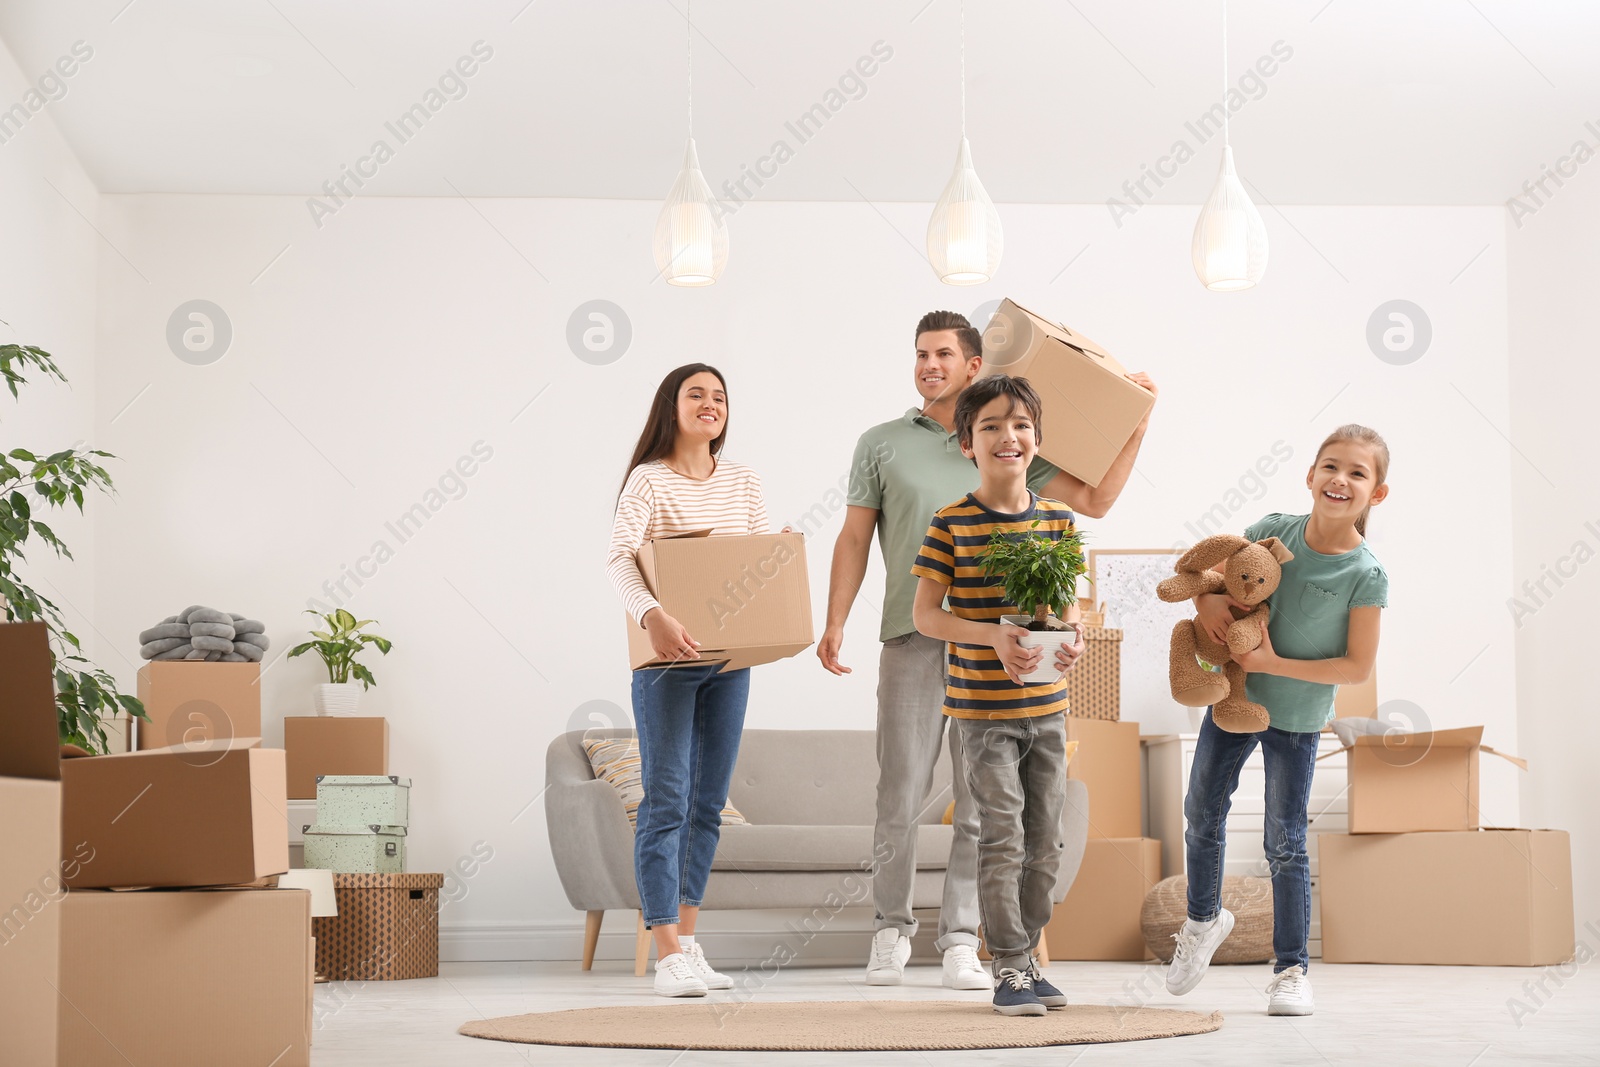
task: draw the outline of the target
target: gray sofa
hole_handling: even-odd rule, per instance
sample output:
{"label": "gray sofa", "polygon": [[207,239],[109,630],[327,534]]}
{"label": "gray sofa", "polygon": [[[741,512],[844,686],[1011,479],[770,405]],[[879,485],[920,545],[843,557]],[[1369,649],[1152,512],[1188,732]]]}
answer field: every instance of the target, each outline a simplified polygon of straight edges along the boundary
{"label": "gray sofa", "polygon": [[[752,729],[745,731],[728,799],[750,823],[723,827],[703,909],[837,909],[839,900],[870,907],[870,869],[878,771],[873,731]],[[633,832],[618,794],[609,783],[595,778],[581,743],[584,737],[631,736],[626,728],[564,733],[547,747],[545,807],[551,846],[560,880],[572,906],[587,913],[582,968],[590,969],[606,909],[636,911],[636,973],[643,975],[651,940],[643,925],[633,866]],[[950,800],[949,762],[942,759],[918,831],[914,908],[938,909],[953,831],[941,821]],[[1066,896],[1081,863],[1088,827],[1088,797],[1083,782],[1067,780],[1063,832],[1064,853],[1056,893],[1058,901]]]}

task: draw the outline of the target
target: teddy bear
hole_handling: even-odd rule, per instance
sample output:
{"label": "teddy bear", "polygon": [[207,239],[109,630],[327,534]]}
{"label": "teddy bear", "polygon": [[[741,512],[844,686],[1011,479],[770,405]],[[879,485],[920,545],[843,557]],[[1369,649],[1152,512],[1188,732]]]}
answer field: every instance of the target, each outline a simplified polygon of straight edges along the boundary
{"label": "teddy bear", "polygon": [[[1270,725],[1267,709],[1246,699],[1246,672],[1231,656],[1259,648],[1269,616],[1268,600],[1281,580],[1281,565],[1294,557],[1276,536],[1253,543],[1238,535],[1223,534],[1205,538],[1183,554],[1175,565],[1176,575],[1159,583],[1156,594],[1162,601],[1176,603],[1207,593],[1225,593],[1250,610],[1229,606],[1236,619],[1228,628],[1226,646],[1213,641],[1196,618],[1183,620],[1174,625],[1170,641],[1169,677],[1174,700],[1187,707],[1211,706],[1213,722],[1221,729],[1237,733],[1260,732]],[[1221,667],[1220,671],[1204,669],[1196,657]],[[1221,576],[1209,568],[1223,564]]]}

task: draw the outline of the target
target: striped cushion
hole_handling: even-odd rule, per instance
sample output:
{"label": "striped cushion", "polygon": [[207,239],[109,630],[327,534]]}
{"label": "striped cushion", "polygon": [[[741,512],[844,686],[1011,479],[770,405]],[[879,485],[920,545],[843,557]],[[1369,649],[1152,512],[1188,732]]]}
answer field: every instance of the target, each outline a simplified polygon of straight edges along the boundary
{"label": "striped cushion", "polygon": [[[630,737],[585,739],[582,745],[590,761],[596,778],[606,781],[616,789],[623,803],[630,826],[636,826],[637,810],[644,793],[641,777],[641,762],[636,738]],[[747,824],[747,820],[731,804],[726,802],[720,814],[723,826]]]}

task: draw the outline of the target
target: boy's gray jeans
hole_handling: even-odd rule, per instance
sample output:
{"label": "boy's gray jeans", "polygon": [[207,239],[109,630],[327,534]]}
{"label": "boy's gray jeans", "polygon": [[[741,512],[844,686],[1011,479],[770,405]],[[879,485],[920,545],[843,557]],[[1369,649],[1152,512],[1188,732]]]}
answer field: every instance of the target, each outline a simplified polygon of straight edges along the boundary
{"label": "boy's gray jeans", "polygon": [[1064,784],[1066,775],[1064,716],[1060,712],[1036,717],[992,720],[954,719],[964,752],[967,781],[979,818],[978,863],[978,901],[984,935],[996,977],[1004,969],[1026,970],[1036,950],[1041,932],[1051,918],[1063,849]]}
{"label": "boy's gray jeans", "polygon": [[[916,868],[916,829],[923,814],[936,805],[940,817],[949,800],[945,794],[929,797],[935,767],[945,748],[946,722],[955,722],[943,714],[946,663],[944,642],[915,632],[885,641],[880,658],[876,747],[880,770],[873,856],[881,858],[872,882],[877,929],[896,928],[910,938],[919,928],[911,909]],[[955,809],[953,820],[954,835],[945,879],[935,948],[941,952],[958,945],[978,946],[978,818],[963,770],[958,729],[948,730]]]}

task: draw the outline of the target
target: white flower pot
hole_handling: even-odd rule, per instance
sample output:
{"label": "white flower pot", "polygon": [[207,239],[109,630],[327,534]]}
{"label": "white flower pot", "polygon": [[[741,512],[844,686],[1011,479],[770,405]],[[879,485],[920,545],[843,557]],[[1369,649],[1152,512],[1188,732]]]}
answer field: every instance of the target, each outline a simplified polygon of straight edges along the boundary
{"label": "white flower pot", "polygon": [[362,687],[357,681],[345,683],[324,683],[317,686],[314,693],[314,710],[318,716],[354,716],[358,710]]}
{"label": "white flower pot", "polygon": [[[1021,676],[1022,682],[1032,684],[1049,684],[1058,681],[1065,673],[1056,666],[1056,653],[1059,647],[1076,646],[1078,635],[1075,629],[1056,631],[1030,631],[1018,639],[1024,648],[1039,648],[1044,650],[1037,667],[1031,671]],[[1025,627],[1034,619],[1032,615],[1001,615],[1001,623]]]}

